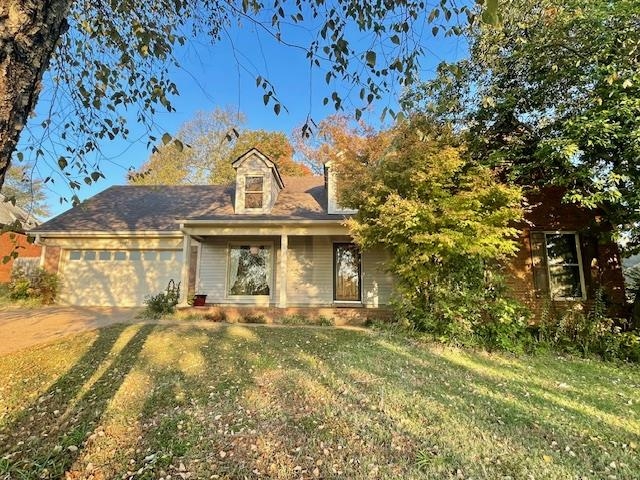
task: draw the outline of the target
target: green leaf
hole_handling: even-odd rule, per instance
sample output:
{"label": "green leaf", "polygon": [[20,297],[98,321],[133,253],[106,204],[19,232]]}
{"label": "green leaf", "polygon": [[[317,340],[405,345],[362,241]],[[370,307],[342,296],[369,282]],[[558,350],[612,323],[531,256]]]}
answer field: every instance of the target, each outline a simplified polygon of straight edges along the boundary
{"label": "green leaf", "polygon": [[164,133],[162,136],[162,141],[164,145],[166,145],[172,140],[172,136],[168,133]]}
{"label": "green leaf", "polygon": [[60,169],[63,170],[67,167],[68,163],[66,159],[66,158],[61,156],[60,158],[59,156],[58,162],[57,162]]}
{"label": "green leaf", "polygon": [[374,51],[368,50],[365,57],[367,65],[372,68],[375,67],[376,61],[376,54]]}
{"label": "green leaf", "polygon": [[496,26],[500,24],[499,17],[498,0],[486,0],[486,4],[481,18],[484,23]]}

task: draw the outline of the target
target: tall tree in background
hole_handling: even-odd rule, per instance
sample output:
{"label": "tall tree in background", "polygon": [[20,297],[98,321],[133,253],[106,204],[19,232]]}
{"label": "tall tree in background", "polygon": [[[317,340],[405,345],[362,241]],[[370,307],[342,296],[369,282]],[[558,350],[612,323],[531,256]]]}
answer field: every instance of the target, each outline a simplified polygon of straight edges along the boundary
{"label": "tall tree in background", "polygon": [[232,162],[255,146],[278,166],[280,174],[296,176],[311,175],[311,170],[293,159],[294,150],[287,136],[280,132],[271,132],[263,130],[243,130],[241,125],[245,120],[243,116],[230,110],[217,109],[211,113],[198,112],[193,119],[185,122],[175,137],[159,147],[139,169],[128,174],[130,184],[147,185],[180,184],[229,184],[235,179],[235,173]]}
{"label": "tall tree in background", "polygon": [[304,176],[311,175],[311,170],[307,166],[297,162],[294,159],[294,148],[286,134],[279,132],[275,132],[263,130],[246,130],[241,132],[236,140],[230,153],[230,161],[234,160],[254,147],[258,149],[277,165],[279,171],[282,175],[295,176]]}
{"label": "tall tree in background", "polygon": [[160,146],[138,170],[129,174],[129,183],[140,184],[225,184],[233,177],[233,169],[229,160],[238,129],[245,121],[244,116],[229,109],[219,108],[211,112],[197,112],[194,118],[184,123],[173,139]]}
{"label": "tall tree in background", "polygon": [[5,182],[0,190],[4,196],[6,201],[14,202],[18,206],[37,218],[43,218],[49,215],[49,211],[46,203],[43,182],[32,178],[32,166],[26,165],[13,165],[8,170],[5,178]]}
{"label": "tall tree in background", "polygon": [[[179,92],[170,75],[170,67],[176,64],[175,49],[203,31],[215,42],[220,41],[232,24],[251,25],[278,44],[286,45],[306,58],[312,71],[322,71],[327,84],[346,83],[344,90],[360,92],[356,114],[395,85],[407,86],[415,82],[420,56],[424,53],[421,41],[425,22],[440,22],[433,28],[450,33],[459,31],[458,14],[467,22],[475,17],[468,6],[456,7],[455,2],[444,0],[432,9],[421,0],[382,2],[339,0],[330,5],[320,0],[289,2],[278,0],[265,4],[259,1],[161,0],[50,0],[7,0],[0,3],[0,187],[3,182],[25,125],[39,98],[44,73],[49,69],[48,83],[52,85],[51,106],[44,118],[39,119],[35,141],[23,140],[28,160],[49,162],[60,170],[58,177],[76,191],[82,182],[90,184],[101,178],[100,147],[102,139],[129,138],[125,111],[134,112],[136,122],[153,132],[155,112],[159,109],[172,112],[171,98]],[[265,103],[277,114],[285,108],[279,99],[276,87],[264,73],[251,69]],[[344,102],[342,88],[336,89],[322,101],[340,110]],[[296,44],[292,38],[301,26],[311,29],[308,43]],[[486,20],[495,19],[496,0],[487,1]],[[42,139],[51,139],[46,148],[42,148]]]}
{"label": "tall tree in background", "polygon": [[506,177],[525,186],[559,185],[567,189],[566,200],[590,207],[602,207],[619,231],[631,232],[631,246],[640,247],[640,11],[637,0],[507,0],[501,3],[502,27],[494,28],[478,25],[470,29],[471,57],[457,64],[440,66],[440,78],[413,92],[406,99],[411,111],[428,111],[437,118],[455,122],[460,130],[467,130],[471,157],[502,170]]}

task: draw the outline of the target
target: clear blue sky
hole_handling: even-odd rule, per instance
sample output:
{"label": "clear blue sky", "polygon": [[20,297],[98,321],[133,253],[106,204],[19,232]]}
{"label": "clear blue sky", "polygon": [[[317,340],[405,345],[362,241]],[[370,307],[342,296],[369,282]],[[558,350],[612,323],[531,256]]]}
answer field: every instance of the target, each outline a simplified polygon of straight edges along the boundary
{"label": "clear blue sky", "polygon": [[[197,110],[210,111],[219,106],[236,108],[247,117],[247,128],[280,131],[290,134],[295,127],[300,127],[309,113],[316,122],[335,112],[331,107],[322,107],[322,98],[337,88],[345,90],[346,86],[337,85],[327,86],[324,81],[324,72],[316,70],[310,73],[309,64],[303,52],[283,46],[258,31],[255,26],[245,26],[232,28],[224,40],[213,45],[207,37],[192,38],[176,54],[183,68],[174,70],[174,80],[181,94],[172,100],[176,111],[158,113],[155,118],[158,138],[164,132],[175,133],[183,122],[190,119]],[[106,178],[90,186],[83,185],[78,194],[82,201],[112,185],[126,183],[127,168],[138,167],[149,157],[146,138],[135,141],[117,139],[113,141],[104,140],[100,148],[108,160],[100,162],[100,166]],[[421,74],[423,79],[431,78],[438,63],[443,60],[452,61],[466,55],[466,46],[463,40],[456,37],[432,36],[430,31],[421,38],[428,53],[421,60]],[[261,89],[256,88],[256,72],[268,77],[275,86],[286,109],[276,116],[271,106],[264,107]],[[52,216],[60,213],[69,208],[70,204],[59,199],[71,197],[70,189],[61,180],[47,186],[47,196]],[[394,107],[399,92],[395,91],[383,100],[376,103],[373,110],[363,115],[364,120],[374,125],[379,125],[380,111],[386,106]],[[29,122],[33,131],[43,120],[50,106],[44,90],[34,116]],[[53,172],[53,167],[40,162],[37,173],[43,178]],[[135,123],[130,123],[131,139],[141,137]],[[350,106],[346,103],[345,109],[348,114]]]}

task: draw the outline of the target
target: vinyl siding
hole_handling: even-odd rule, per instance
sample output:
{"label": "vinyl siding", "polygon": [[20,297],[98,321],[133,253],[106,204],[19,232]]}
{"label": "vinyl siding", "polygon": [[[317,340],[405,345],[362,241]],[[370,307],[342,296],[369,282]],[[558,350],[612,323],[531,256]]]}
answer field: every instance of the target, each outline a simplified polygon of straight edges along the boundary
{"label": "vinyl siding", "polygon": [[375,307],[388,304],[393,290],[393,276],[389,273],[385,272],[384,263],[388,258],[388,254],[379,248],[363,252],[362,257],[362,265],[363,303],[371,307]]}
{"label": "vinyl siding", "polygon": [[[287,306],[333,306],[333,241],[349,241],[343,237],[317,236],[289,236],[288,245],[287,278]],[[279,238],[268,237],[251,241],[236,236],[203,241],[198,272],[197,292],[207,294],[207,303],[222,304],[264,304],[266,299],[233,297],[226,296],[228,259],[227,248],[230,242],[255,243],[272,242],[274,248],[272,290],[269,301],[270,305],[276,305],[279,298],[279,277],[280,253]],[[382,265],[386,257],[383,250],[372,250],[362,254],[362,297],[364,305],[370,307],[382,306],[388,303],[393,284],[393,278],[383,270]]]}

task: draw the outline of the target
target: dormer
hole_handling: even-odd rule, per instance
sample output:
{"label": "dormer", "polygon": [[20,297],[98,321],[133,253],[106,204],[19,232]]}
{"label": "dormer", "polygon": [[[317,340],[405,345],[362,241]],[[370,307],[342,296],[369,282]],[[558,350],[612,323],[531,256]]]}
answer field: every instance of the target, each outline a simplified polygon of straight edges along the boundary
{"label": "dormer", "polygon": [[236,171],[235,214],[260,214],[269,213],[273,207],[280,191],[284,188],[284,184],[275,164],[257,149],[253,148],[233,162],[233,166]]}
{"label": "dormer", "polygon": [[353,214],[357,213],[357,209],[351,209],[341,206],[338,201],[338,197],[337,184],[338,180],[336,172],[332,167],[333,161],[329,161],[324,164],[325,185],[327,192],[327,214]]}

